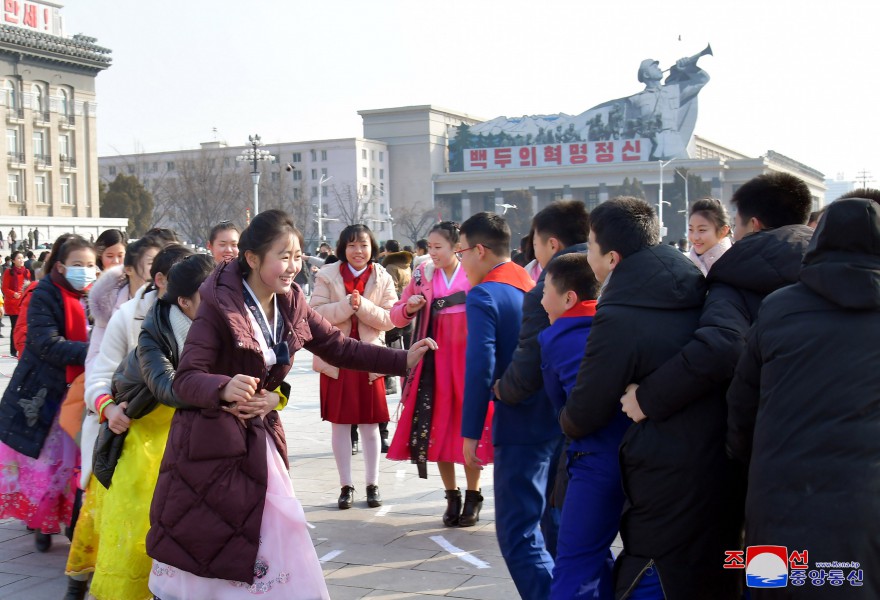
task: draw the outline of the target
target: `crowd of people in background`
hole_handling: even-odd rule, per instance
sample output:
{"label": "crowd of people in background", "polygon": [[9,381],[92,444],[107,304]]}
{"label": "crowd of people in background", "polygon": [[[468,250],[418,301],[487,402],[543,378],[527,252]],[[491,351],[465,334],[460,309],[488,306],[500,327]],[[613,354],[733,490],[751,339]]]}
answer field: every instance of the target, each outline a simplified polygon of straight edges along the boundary
{"label": "crowd of people in background", "polygon": [[[64,233],[44,253],[15,249],[14,230],[2,274],[2,309],[11,324],[9,354],[19,360],[0,403],[0,518],[20,518],[33,533],[36,550],[47,552],[55,534],[70,537],[67,600],[221,598],[329,598],[289,469],[286,436],[278,414],[298,393],[286,379],[296,350],[310,350],[339,479],[338,510],[381,506],[380,460],[410,461],[423,479],[434,463],[447,501],[437,526],[472,527],[481,520],[483,467],[492,464],[496,536],[519,596],[526,599],[733,599],[774,597],[759,588],[746,591],[746,578],[729,561],[747,546],[774,545],[808,552],[812,561],[857,561],[870,566],[876,557],[877,409],[880,397],[880,190],[858,189],[814,213],[809,188],[794,175],[759,175],[735,191],[733,219],[719,199],[701,198],[690,206],[687,244],[662,244],[655,210],[640,198],[616,197],[588,212],[581,201],[554,201],[533,216],[531,232],[511,252],[511,231],[502,216],[483,211],[460,223],[440,221],[413,248],[376,237],[363,223],[345,226],[334,246],[323,241],[310,256],[296,223],[279,209],[258,213],[243,231],[227,220],[210,230],[207,254],[197,254],[169,229],[154,228],[134,241],[111,229],[92,240]],[[880,595],[880,573],[854,568],[833,576],[849,598]],[[787,597],[826,597],[806,567]],[[402,403],[392,436],[387,396],[400,390]],[[363,453],[366,480],[354,482],[351,457]],[[624,547],[617,557],[610,551],[618,534]],[[25,246],[37,247],[39,234],[32,230]]]}

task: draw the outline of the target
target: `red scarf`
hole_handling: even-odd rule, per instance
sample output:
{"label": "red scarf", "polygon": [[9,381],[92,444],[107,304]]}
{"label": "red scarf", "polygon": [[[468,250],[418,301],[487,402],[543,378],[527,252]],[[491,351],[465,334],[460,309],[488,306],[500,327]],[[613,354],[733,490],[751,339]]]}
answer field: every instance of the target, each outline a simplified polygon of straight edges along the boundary
{"label": "red scarf", "polygon": [[[52,276],[52,283],[61,291],[64,314],[64,336],[69,341],[75,341],[84,342],[88,341],[87,332],[87,322],[84,308],[81,302],[83,294],[69,288],[65,279],[60,284],[54,270]],[[66,370],[66,381],[69,385],[79,375],[84,372],[84,365],[67,365]]]}
{"label": "red scarf", "polygon": [[[364,294],[366,284],[372,274],[373,268],[373,264],[369,263],[365,270],[359,276],[355,276],[348,264],[344,262],[340,264],[340,270],[345,288],[346,294],[351,294],[356,290],[360,295]],[[356,316],[352,316],[352,324],[350,336],[355,339],[359,339],[358,322]]]}
{"label": "red scarf", "polygon": [[579,302],[571,308],[564,312],[561,316],[561,318],[570,317],[591,317],[595,316],[596,310],[597,300],[588,300]]}
{"label": "red scarf", "polygon": [[512,262],[505,262],[493,268],[485,277],[482,282],[497,282],[509,285],[518,289],[524,292],[528,292],[535,287],[535,283],[529,276],[527,271],[522,267]]}

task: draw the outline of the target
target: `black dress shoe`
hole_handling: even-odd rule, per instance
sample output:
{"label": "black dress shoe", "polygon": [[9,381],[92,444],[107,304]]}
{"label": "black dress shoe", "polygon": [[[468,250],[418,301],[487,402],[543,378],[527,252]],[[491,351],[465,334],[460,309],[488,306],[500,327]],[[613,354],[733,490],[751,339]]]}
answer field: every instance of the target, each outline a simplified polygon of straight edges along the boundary
{"label": "black dress shoe", "polygon": [[479,515],[482,505],[483,497],[479,491],[467,490],[465,494],[465,500],[459,520],[459,527],[467,527],[475,525],[479,519]]}
{"label": "black dress shoe", "polygon": [[382,438],[381,441],[381,453],[383,453],[387,454],[388,450],[389,450],[389,446],[387,438]]}
{"label": "black dress shoe", "polygon": [[352,446],[352,455],[357,455],[358,453],[358,441],[353,441]]}
{"label": "black dress shoe", "polygon": [[51,548],[52,544],[52,536],[48,534],[45,534],[39,531],[34,531],[35,544],[36,550],[42,553],[47,552]]}
{"label": "black dress shoe", "polygon": [[462,508],[462,498],[460,489],[456,489],[454,490],[446,490],[445,495],[447,502],[447,509],[443,516],[443,522],[446,527],[454,527],[459,525],[459,521]]}
{"label": "black dress shoe", "polygon": [[342,510],[351,508],[353,505],[355,489],[353,486],[348,485],[341,488],[341,493],[338,500],[338,508]]}
{"label": "black dress shoe", "polygon": [[379,492],[378,485],[366,485],[367,499],[367,503],[369,507],[374,508],[380,507],[382,503],[381,497]]}

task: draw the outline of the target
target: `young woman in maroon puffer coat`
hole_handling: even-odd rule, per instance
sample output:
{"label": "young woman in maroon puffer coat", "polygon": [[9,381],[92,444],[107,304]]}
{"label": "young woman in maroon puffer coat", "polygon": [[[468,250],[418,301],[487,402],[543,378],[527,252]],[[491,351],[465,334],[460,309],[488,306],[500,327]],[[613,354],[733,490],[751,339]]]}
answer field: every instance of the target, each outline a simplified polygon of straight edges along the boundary
{"label": "young woman in maroon puffer coat", "polygon": [[149,588],[158,598],[249,598],[256,592],[264,598],[329,598],[317,557],[309,536],[303,509],[295,496],[288,472],[286,442],[276,408],[280,400],[276,390],[289,370],[293,352],[304,347],[338,367],[402,375],[436,345],[431,339],[415,345],[407,352],[366,344],[347,338],[308,306],[304,293],[292,282],[301,265],[302,237],[287,214],[274,210],[259,214],[241,235],[239,260],[221,264],[200,289],[201,303],[189,332],[173,386],[178,397],[198,409],[175,412],[151,508],[151,528],[146,541],[148,554],[154,559]]}

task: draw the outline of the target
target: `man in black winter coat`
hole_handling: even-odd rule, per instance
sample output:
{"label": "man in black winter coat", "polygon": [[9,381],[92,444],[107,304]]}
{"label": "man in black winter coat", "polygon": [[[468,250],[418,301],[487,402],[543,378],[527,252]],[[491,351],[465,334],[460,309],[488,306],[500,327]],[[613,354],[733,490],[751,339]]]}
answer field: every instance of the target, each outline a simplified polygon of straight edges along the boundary
{"label": "man in black winter coat", "polygon": [[[722,529],[716,517],[724,504],[724,447],[716,441],[724,438],[725,416],[723,396],[706,394],[665,421],[646,420],[631,426],[622,440],[619,453],[622,484],[627,499],[619,526],[624,548],[615,565],[616,598],[626,598],[638,588],[639,597],[678,599],[730,598],[735,585],[719,566],[724,556]],[[641,380],[681,350],[697,327],[706,291],[704,278],[691,261],[674,247],[659,243],[659,224],[653,209],[641,199],[622,197],[600,204],[591,214],[588,258],[596,277],[603,285],[577,380],[559,420],[566,435],[577,440],[598,432],[621,412],[620,398],[629,382]]]}
{"label": "man in black winter coat", "polygon": [[[813,581],[794,587],[792,581],[807,578],[808,570],[787,572],[790,585],[783,590],[752,590],[752,598],[880,598],[880,526],[877,519],[880,508],[880,350],[876,335],[880,330],[880,205],[867,199],[843,199],[831,204],[820,222],[803,263],[798,283],[770,295],[763,304],[727,396],[730,407],[729,444],[736,458],[750,465],[746,509],[746,545],[785,545],[789,554],[806,550],[809,573],[824,573],[821,588]],[[860,566],[822,569],[817,562],[860,562]],[[842,589],[826,590],[833,578]]]}

